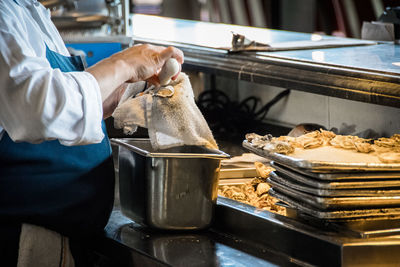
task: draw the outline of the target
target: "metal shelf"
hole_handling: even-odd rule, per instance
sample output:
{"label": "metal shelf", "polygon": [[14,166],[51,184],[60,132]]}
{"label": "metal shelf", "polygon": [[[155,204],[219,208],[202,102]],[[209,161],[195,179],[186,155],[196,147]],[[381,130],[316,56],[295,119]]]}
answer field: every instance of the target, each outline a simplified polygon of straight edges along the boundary
{"label": "metal shelf", "polygon": [[[147,19],[154,19],[155,25],[145,34],[141,31],[133,36],[134,43],[147,43],[167,46],[171,45],[179,48],[185,53],[185,60],[184,69],[198,71],[228,77],[234,79],[275,86],[329,96],[393,107],[400,107],[400,67],[393,63],[400,62],[400,45],[382,44],[363,46],[344,47],[272,52],[252,52],[229,54],[226,50],[216,47],[206,46],[207,40],[198,41],[203,37],[192,34],[190,30],[197,31],[203,27],[207,28],[199,31],[203,33],[215,29],[213,36],[217,35],[219,31],[226,31],[226,27],[232,26],[237,31],[241,29],[248,31],[255,30],[267,33],[272,36],[272,41],[293,41],[311,38],[311,34],[295,33],[257,28],[180,20],[146,16],[141,15],[134,18],[134,28],[140,28],[149,23]],[[163,35],[158,40],[156,32],[152,33],[151,29],[156,29],[160,32],[164,31],[161,25],[163,21],[173,25],[166,30],[174,29],[174,37],[168,39]],[[327,59],[322,62],[313,59],[313,52],[323,53]],[[191,35],[184,40],[183,34]]]}

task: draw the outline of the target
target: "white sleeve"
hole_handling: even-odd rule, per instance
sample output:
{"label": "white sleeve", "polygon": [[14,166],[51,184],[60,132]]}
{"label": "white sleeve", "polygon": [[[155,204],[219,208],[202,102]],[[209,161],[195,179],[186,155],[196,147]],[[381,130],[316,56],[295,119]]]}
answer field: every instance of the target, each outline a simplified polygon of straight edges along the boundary
{"label": "white sleeve", "polygon": [[36,143],[46,140],[58,139],[61,144],[68,145],[78,145],[94,143],[99,143],[104,137],[101,127],[102,117],[102,102],[98,83],[92,75],[86,72],[72,72],[64,73],[57,69],[52,69],[45,57],[37,56],[31,47],[23,33],[18,33],[18,29],[7,30],[3,28],[0,32],[0,124],[7,132],[12,140]]}

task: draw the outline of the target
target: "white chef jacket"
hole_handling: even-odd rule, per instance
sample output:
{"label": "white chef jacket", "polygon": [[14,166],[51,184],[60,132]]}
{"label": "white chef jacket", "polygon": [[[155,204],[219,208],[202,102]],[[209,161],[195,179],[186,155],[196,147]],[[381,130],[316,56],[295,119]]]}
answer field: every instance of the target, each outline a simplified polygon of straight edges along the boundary
{"label": "white chef jacket", "polygon": [[78,145],[94,143],[99,143],[104,137],[101,127],[102,117],[102,102],[99,85],[94,77],[89,72],[72,72],[64,73],[57,69],[52,69],[46,58],[46,45],[53,51],[69,57],[69,53],[57,30],[50,19],[50,12],[35,0],[0,0],[0,139],[6,131],[13,141],[25,141],[33,143],[57,139],[62,145]]}

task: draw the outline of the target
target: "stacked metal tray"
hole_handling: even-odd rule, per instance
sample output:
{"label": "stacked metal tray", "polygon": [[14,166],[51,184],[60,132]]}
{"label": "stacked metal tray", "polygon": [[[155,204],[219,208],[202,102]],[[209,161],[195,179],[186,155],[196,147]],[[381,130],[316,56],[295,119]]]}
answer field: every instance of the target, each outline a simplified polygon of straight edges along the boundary
{"label": "stacked metal tray", "polygon": [[248,142],[244,141],[242,146],[254,153],[270,160],[270,164],[276,171],[272,172],[268,180],[272,188],[269,194],[285,202],[299,212],[320,219],[332,221],[344,221],[372,219],[376,220],[387,219],[400,219],[400,163],[389,164],[385,163],[335,162],[312,160],[292,157],[252,147]]}

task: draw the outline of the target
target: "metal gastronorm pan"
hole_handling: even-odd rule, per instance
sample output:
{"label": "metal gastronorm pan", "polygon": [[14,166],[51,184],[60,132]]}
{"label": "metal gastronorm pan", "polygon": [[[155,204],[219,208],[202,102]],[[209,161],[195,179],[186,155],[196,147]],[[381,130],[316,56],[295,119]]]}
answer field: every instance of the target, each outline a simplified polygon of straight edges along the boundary
{"label": "metal gastronorm pan", "polygon": [[348,220],[367,219],[371,220],[392,219],[396,219],[400,218],[400,207],[381,208],[363,209],[357,209],[335,210],[319,210],[311,206],[306,203],[296,200],[282,193],[278,192],[271,188],[268,193],[272,196],[277,198],[287,203],[292,207],[297,209],[299,211],[312,216],[320,219],[331,220]]}
{"label": "metal gastronorm pan", "polygon": [[364,181],[371,180],[377,180],[381,179],[383,180],[396,179],[400,180],[400,172],[391,171],[371,172],[367,171],[353,172],[342,172],[338,173],[322,172],[316,173],[318,172],[310,172],[306,170],[286,165],[277,163],[273,161],[270,162],[271,167],[276,169],[281,168],[292,171],[298,174],[300,174],[317,179],[322,180],[332,181],[347,180],[366,180]]}
{"label": "metal gastronorm pan", "polygon": [[149,139],[140,139],[111,139],[112,144],[119,145],[119,182],[121,209],[123,214],[137,222],[156,228],[168,230],[191,230],[207,228],[212,222],[214,208],[217,196],[218,178],[218,171],[220,167],[220,161],[230,157],[226,153],[216,150],[209,150],[202,147],[192,146],[175,147],[163,150],[153,150]]}
{"label": "metal gastronorm pan", "polygon": [[282,185],[270,179],[268,182],[272,187],[276,191],[284,194],[300,202],[306,203],[321,210],[332,209],[366,208],[389,207],[400,207],[400,195],[394,196],[367,196],[369,197],[361,196],[335,197],[323,197],[317,196],[299,191]]}
{"label": "metal gastronorm pan", "polygon": [[376,163],[354,162],[355,163],[347,162],[336,162],[324,161],[310,160],[298,158],[293,157],[289,155],[285,155],[253,147],[246,139],[242,142],[243,147],[256,154],[276,162],[276,163],[294,167],[306,170],[310,172],[322,172],[326,171],[333,172],[376,171],[400,171],[400,163]]}
{"label": "metal gastronorm pan", "polygon": [[330,190],[339,189],[350,189],[373,188],[391,188],[396,187],[400,189],[400,177],[397,179],[391,179],[385,180],[381,179],[375,180],[362,180],[361,178],[354,180],[321,180],[302,174],[291,169],[286,168],[275,164],[271,164],[272,167],[275,168],[277,174],[283,177],[289,177],[296,181],[300,182],[315,188],[326,189],[332,189]]}
{"label": "metal gastronorm pan", "polygon": [[400,196],[400,188],[395,189],[391,188],[386,189],[382,188],[354,189],[331,189],[315,188],[303,183],[296,181],[289,177],[284,177],[279,176],[276,172],[271,172],[269,178],[269,179],[286,187],[289,187],[295,190],[315,195],[321,197],[342,197],[355,196],[364,197],[369,196],[373,197],[380,196]]}

